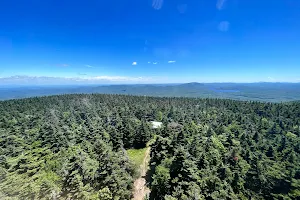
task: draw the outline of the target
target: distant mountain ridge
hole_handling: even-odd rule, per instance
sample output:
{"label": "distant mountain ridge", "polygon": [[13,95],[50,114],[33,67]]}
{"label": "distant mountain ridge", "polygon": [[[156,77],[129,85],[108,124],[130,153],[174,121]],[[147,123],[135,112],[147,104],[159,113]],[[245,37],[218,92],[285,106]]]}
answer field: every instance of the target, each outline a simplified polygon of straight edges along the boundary
{"label": "distant mountain ridge", "polygon": [[77,85],[69,86],[4,86],[0,87],[0,100],[31,97],[63,94],[82,93],[124,94],[129,95],[168,97],[189,97],[212,98],[225,98],[239,100],[252,100],[272,102],[291,101],[300,100],[300,83],[267,83],[263,82],[259,83],[204,83],[190,82],[192,83],[176,84],[145,84],[123,85],[103,85],[75,86]]}

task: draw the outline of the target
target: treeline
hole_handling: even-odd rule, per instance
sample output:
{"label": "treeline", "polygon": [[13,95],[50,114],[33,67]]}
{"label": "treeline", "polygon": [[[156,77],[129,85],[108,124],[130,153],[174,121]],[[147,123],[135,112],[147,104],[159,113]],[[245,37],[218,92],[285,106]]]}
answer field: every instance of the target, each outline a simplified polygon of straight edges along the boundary
{"label": "treeline", "polygon": [[[211,99],[141,97],[117,95],[100,95],[96,94],[84,95],[77,94],[13,100],[0,102],[0,199],[132,199],[133,180],[137,176],[135,168],[127,156],[125,149],[145,147],[146,143],[151,139],[151,161],[148,182],[152,191],[149,199],[272,199],[296,199],[300,197],[300,140],[300,103],[278,104]],[[164,124],[163,129],[152,129],[149,122],[153,120],[160,121]]]}

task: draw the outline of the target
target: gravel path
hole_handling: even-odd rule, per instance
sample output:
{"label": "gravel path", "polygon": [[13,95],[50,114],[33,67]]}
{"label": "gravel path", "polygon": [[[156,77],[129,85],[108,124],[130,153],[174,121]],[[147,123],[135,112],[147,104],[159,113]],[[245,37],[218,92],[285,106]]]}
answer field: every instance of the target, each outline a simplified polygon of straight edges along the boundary
{"label": "gravel path", "polygon": [[148,169],[148,165],[150,158],[150,148],[148,147],[145,153],[144,159],[142,164],[140,167],[141,174],[139,178],[135,180],[134,185],[134,195],[133,200],[143,200],[143,199],[146,195],[150,194],[150,191],[148,187],[147,189],[146,182],[145,178],[147,170]]}

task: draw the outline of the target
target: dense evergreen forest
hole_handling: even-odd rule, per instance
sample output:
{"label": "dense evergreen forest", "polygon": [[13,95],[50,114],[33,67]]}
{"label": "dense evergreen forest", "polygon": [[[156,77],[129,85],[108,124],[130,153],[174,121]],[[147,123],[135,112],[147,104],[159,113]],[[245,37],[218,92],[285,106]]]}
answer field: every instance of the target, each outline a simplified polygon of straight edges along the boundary
{"label": "dense evergreen forest", "polygon": [[[300,102],[280,103],[266,103],[213,99],[144,97],[118,95],[82,94],[75,94],[4,101],[0,102],[0,199],[98,199],[105,200],[114,199],[119,200],[132,198],[133,181],[138,175],[135,165],[129,159],[125,149],[142,148],[148,143],[151,147],[149,168],[147,176],[148,186],[151,191],[149,199],[181,200],[220,199],[300,199]],[[159,129],[153,129],[149,121],[162,121],[163,127]]]}

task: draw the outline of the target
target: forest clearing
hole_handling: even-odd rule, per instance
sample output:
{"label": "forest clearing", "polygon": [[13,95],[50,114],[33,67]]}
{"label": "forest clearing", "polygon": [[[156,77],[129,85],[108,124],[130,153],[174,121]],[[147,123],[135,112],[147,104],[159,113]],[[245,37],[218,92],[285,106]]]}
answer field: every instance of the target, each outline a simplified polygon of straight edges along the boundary
{"label": "forest clearing", "polygon": [[[148,168],[149,161],[150,157],[150,147],[146,147],[146,148],[138,150],[133,150],[134,151],[139,151],[141,152],[140,155],[136,156],[132,155],[134,153],[129,153],[129,157],[132,161],[133,159],[137,165],[139,169],[139,177],[134,181],[133,200],[143,200],[144,198],[145,197],[150,194],[150,191],[148,187],[147,188],[146,178],[145,178]],[[132,151],[132,150],[128,150],[129,152]],[[142,159],[142,163],[141,161]]]}

